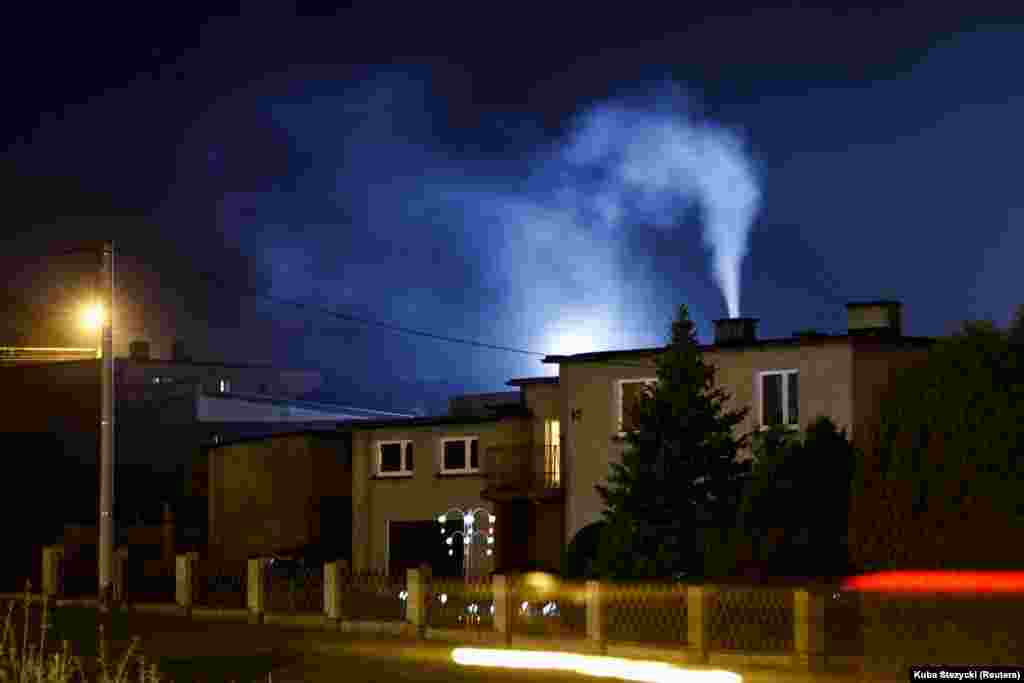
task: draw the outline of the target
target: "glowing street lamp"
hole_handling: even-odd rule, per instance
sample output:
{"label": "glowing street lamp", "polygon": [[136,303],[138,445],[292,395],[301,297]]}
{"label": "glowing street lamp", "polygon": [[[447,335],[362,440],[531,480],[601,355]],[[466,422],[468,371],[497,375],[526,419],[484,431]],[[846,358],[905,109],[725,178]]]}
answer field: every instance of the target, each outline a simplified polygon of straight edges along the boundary
{"label": "glowing street lamp", "polygon": [[83,306],[79,313],[79,322],[81,327],[88,332],[98,332],[102,327],[106,319],[106,313],[105,308],[100,302],[94,302]]}

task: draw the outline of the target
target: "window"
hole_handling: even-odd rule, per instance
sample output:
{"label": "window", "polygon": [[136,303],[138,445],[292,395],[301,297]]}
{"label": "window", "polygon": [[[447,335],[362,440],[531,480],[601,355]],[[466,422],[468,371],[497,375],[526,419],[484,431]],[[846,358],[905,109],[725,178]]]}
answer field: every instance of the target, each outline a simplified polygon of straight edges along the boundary
{"label": "window", "polygon": [[219,379],[219,389],[220,393],[229,393],[231,389],[230,380],[226,379]]}
{"label": "window", "polygon": [[545,450],[544,454],[545,464],[545,485],[549,487],[558,487],[560,483],[560,421],[552,418],[545,421]]}
{"label": "window", "polygon": [[799,422],[799,386],[797,370],[759,372],[760,399],[760,427],[783,426],[797,426]]}
{"label": "window", "polygon": [[617,382],[617,411],[618,433],[623,434],[636,430],[630,413],[632,408],[640,398],[645,387],[655,384],[657,380],[653,378],[632,380],[621,380]]}
{"label": "window", "polygon": [[153,376],[151,380],[153,384],[167,384],[172,383],[176,380],[174,377],[166,376]]}
{"label": "window", "polygon": [[442,473],[470,473],[479,471],[479,456],[478,437],[470,437],[442,438]]}
{"label": "window", "polygon": [[411,476],[414,470],[413,453],[413,445],[411,441],[405,440],[401,441],[380,441],[377,446],[378,460],[378,476]]}

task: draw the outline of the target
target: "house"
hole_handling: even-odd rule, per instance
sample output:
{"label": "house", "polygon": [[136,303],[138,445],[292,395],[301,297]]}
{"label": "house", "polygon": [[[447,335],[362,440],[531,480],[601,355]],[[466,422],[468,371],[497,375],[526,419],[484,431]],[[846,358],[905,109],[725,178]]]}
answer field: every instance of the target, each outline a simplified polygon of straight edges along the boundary
{"label": "house", "polygon": [[[321,385],[320,372],[257,364],[203,361],[191,358],[182,342],[174,342],[171,358],[154,358],[146,341],[130,343],[128,356],[115,361],[115,518],[122,524],[136,522],[138,516],[160,520],[163,502],[173,502],[180,542],[187,546],[201,543],[207,523],[205,448],[212,444],[261,435],[318,427],[377,413],[300,400]],[[0,428],[11,465],[8,470],[18,481],[47,491],[48,502],[15,531],[9,554],[36,563],[38,545],[54,542],[69,523],[85,523],[80,538],[86,538],[98,515],[101,361],[89,349],[5,349],[0,350],[0,385],[8,399],[0,416]],[[39,566],[8,564],[0,569],[0,583],[17,589],[28,576],[38,576]],[[24,518],[23,500],[10,496],[0,508],[8,517]],[[198,487],[183,486],[183,481],[200,483]]]}
{"label": "house", "polygon": [[[446,417],[362,422],[350,426],[352,437],[353,564],[356,569],[398,571],[428,561],[439,575],[534,567],[559,568],[564,549],[581,529],[601,519],[603,504],[594,486],[606,481],[610,464],[622,456],[629,406],[645,383],[656,379],[654,362],[662,348],[547,356],[543,362],[557,367],[558,376],[509,380],[508,385],[518,388],[518,401],[493,394],[487,400],[453,400],[453,407],[477,406]],[[730,394],[733,406],[750,408],[741,430],[748,432],[779,424],[804,429],[817,417],[825,414],[848,432],[857,446],[866,447],[877,423],[880,398],[895,374],[924,358],[933,340],[902,335],[901,305],[893,300],[848,304],[848,331],[842,335],[801,334],[779,339],[758,339],[754,318],[716,320],[714,342],[699,349],[717,369],[716,382]]]}
{"label": "house", "polygon": [[337,558],[350,557],[352,520],[350,439],[347,433],[333,429],[313,431],[308,430],[242,439],[209,448],[208,478],[208,542],[204,555],[221,560],[234,561],[301,548]]}

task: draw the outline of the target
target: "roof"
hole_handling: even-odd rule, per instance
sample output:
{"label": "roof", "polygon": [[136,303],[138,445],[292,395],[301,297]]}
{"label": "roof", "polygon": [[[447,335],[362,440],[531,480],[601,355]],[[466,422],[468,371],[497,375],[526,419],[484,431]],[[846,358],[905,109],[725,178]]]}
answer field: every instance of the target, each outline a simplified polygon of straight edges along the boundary
{"label": "roof", "polygon": [[505,385],[519,387],[529,385],[539,384],[556,385],[560,382],[558,376],[544,376],[542,377],[514,378],[507,381]]}
{"label": "roof", "polygon": [[[863,333],[859,334],[801,336],[775,339],[763,339],[745,343],[735,342],[724,345],[707,344],[697,346],[701,352],[730,351],[739,351],[771,347],[800,346],[809,346],[828,343],[883,344],[890,347],[913,347],[917,348],[931,346],[936,340],[930,337],[911,337],[905,336],[891,337]],[[568,355],[548,355],[541,362],[549,363],[605,362],[614,360],[656,355],[664,352],[668,347],[647,348],[596,352]]]}
{"label": "roof", "polygon": [[339,423],[338,429],[350,430],[354,431],[380,428],[399,427],[419,427],[453,425],[473,425],[499,422],[502,418],[498,416],[478,417],[463,417],[447,416],[419,417],[415,418],[386,420],[362,420]]}
{"label": "roof", "polygon": [[350,413],[352,419],[363,419],[358,413],[364,413],[366,418],[375,417],[382,418],[386,416],[397,418],[408,418],[415,417],[411,414],[355,407],[329,403],[316,402],[270,395],[233,392],[217,392],[203,391],[203,395],[211,398],[230,399],[236,399],[248,402],[275,405],[281,405],[333,413]]}
{"label": "roof", "polygon": [[348,436],[347,432],[341,431],[332,422],[330,426],[325,425],[318,427],[307,425],[302,427],[284,431],[269,431],[245,434],[211,443],[208,441],[204,444],[207,449],[214,450],[228,446],[255,441],[262,441],[271,439],[309,435],[314,435],[330,439],[338,439]]}

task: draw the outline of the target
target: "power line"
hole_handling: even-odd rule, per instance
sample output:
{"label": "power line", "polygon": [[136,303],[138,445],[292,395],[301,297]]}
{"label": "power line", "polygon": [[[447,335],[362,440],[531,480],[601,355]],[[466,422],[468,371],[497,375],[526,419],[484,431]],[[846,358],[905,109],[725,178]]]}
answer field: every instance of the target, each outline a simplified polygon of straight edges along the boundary
{"label": "power line", "polygon": [[[529,356],[542,359],[555,354],[550,354],[527,349],[496,344],[435,333],[389,322],[351,314],[320,305],[276,296],[253,288],[245,288],[228,283],[211,271],[200,271],[198,274],[201,280],[220,289],[290,307],[295,309],[317,313],[348,322],[398,333],[479,348]],[[587,362],[595,362],[612,367],[624,367],[650,369],[650,364],[595,359]],[[90,251],[93,247],[79,246],[62,252],[63,255],[80,253]],[[116,257],[139,261],[140,259],[129,253],[119,251]]]}

